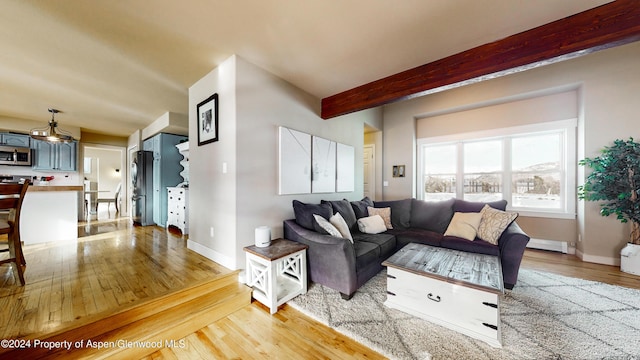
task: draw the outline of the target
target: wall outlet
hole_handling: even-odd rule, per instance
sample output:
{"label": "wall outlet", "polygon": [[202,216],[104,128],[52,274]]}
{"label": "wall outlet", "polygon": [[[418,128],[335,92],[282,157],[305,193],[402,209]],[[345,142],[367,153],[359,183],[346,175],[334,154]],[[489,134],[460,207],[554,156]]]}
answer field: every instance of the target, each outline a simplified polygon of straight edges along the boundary
{"label": "wall outlet", "polygon": [[578,234],[578,242],[582,242],[582,235],[580,234]]}
{"label": "wall outlet", "polygon": [[214,227],[212,227],[214,226],[210,227],[210,237],[213,238],[214,236]]}

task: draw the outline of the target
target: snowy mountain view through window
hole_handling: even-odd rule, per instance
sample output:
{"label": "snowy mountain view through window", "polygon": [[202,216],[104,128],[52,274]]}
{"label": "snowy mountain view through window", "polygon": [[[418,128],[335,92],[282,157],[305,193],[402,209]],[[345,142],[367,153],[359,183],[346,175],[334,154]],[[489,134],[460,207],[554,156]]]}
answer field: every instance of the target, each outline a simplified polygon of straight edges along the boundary
{"label": "snowy mountain view through window", "polygon": [[419,185],[422,192],[418,196],[427,201],[445,200],[454,197],[472,201],[493,201],[503,199],[508,200],[510,208],[527,211],[558,212],[567,212],[567,194],[568,188],[567,167],[567,129],[554,130],[519,134],[485,139],[473,139],[442,143],[420,143],[418,157],[421,177]]}

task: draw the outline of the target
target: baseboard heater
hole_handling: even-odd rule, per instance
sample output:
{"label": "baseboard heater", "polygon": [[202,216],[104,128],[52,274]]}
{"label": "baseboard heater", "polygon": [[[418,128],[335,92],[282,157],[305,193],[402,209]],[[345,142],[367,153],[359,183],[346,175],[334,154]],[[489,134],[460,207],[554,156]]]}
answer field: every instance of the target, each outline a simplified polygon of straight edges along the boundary
{"label": "baseboard heater", "polygon": [[566,254],[569,252],[569,246],[568,242],[551,240],[539,239],[531,238],[527,245],[527,249],[528,248],[553,251],[560,252]]}

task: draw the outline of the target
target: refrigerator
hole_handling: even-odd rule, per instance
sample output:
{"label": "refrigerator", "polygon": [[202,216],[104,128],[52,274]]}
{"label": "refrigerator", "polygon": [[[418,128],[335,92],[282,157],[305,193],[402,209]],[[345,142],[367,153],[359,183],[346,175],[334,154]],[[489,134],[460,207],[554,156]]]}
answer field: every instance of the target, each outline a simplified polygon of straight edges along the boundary
{"label": "refrigerator", "polygon": [[153,218],[153,152],[149,151],[136,151],[134,155],[131,166],[132,192],[132,217],[134,225],[142,225],[140,226],[154,225]]}

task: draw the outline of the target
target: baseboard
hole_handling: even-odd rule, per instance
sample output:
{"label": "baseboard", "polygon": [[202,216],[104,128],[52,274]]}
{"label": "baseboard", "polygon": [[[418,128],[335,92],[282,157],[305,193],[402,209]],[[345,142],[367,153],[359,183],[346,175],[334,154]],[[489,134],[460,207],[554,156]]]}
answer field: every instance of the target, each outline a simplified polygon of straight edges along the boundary
{"label": "baseboard", "polygon": [[205,246],[189,239],[187,242],[187,248],[227,268],[233,270],[238,270],[237,265],[235,260],[231,258]]}
{"label": "baseboard", "polygon": [[620,258],[614,258],[601,256],[587,255],[580,250],[576,250],[576,256],[582,260],[582,261],[606,265],[616,266],[620,266]]}
{"label": "baseboard", "polygon": [[567,242],[563,241],[548,240],[544,239],[531,238],[526,247],[529,248],[545,250],[560,252],[566,254],[570,253],[571,254],[575,253],[575,248],[569,245]]}

